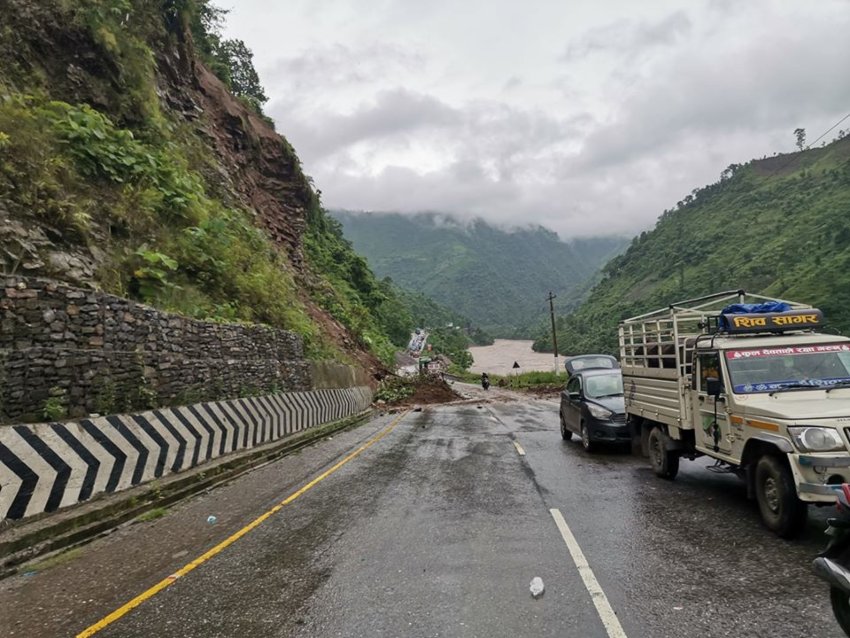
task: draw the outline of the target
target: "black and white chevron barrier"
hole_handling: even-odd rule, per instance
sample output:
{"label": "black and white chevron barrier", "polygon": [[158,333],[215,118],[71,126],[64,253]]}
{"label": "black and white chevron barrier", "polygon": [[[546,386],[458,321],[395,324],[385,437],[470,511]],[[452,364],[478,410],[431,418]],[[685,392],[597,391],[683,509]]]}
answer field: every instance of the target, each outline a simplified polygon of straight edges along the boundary
{"label": "black and white chevron barrier", "polygon": [[150,411],[138,414],[101,417],[62,423],[8,426],[0,426],[0,519],[19,519],[86,501],[97,493],[118,491],[198,465],[218,457],[273,441],[310,427],[342,419],[365,411],[373,395],[368,387],[284,393]]}

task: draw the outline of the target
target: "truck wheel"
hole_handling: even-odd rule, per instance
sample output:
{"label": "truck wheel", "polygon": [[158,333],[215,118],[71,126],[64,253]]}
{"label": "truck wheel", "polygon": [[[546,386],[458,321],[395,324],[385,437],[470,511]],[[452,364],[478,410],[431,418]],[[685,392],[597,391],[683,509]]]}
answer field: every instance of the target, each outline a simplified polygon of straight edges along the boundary
{"label": "truck wheel", "polygon": [[566,426],[565,420],[563,415],[559,410],[560,424],[560,429],[561,435],[563,440],[568,441],[572,438],[573,434]]}
{"label": "truck wheel", "polygon": [[755,490],[762,520],[766,527],[782,538],[789,539],[797,537],[804,528],[807,520],[808,506],[797,497],[794,479],[788,464],[777,456],[765,455],[758,460],[755,471]]}
{"label": "truck wheel", "polygon": [[657,476],[671,480],[675,478],[678,472],[679,466],[679,456],[677,452],[666,450],[665,444],[666,436],[659,426],[654,426],[650,432],[648,440],[649,456],[652,467]]}

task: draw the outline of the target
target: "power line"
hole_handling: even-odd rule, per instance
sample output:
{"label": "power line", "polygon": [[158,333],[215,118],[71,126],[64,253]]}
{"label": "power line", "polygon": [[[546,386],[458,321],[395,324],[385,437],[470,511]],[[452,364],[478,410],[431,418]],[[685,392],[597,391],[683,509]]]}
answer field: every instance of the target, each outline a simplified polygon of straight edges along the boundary
{"label": "power line", "polygon": [[[850,112],[824,132],[817,138],[803,149],[801,150],[811,150],[813,145],[815,144],[823,138],[838,126],[850,117]],[[789,159],[773,170],[768,173],[765,177],[770,177],[789,166],[795,160],[795,153],[791,153]]]}
{"label": "power line", "polygon": [[830,132],[850,117],[850,113],[848,113],[835,124],[822,134],[810,144],[806,146],[806,150],[811,149],[812,145],[815,144],[828,134]]}

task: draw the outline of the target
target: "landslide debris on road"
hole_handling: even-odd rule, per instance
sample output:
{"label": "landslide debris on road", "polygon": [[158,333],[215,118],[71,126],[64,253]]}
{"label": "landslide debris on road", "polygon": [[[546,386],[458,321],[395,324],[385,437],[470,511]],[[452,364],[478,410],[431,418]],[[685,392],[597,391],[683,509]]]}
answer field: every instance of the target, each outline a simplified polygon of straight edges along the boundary
{"label": "landslide debris on road", "polygon": [[406,407],[411,406],[449,403],[463,398],[452,389],[442,378],[431,376],[417,376],[411,377],[389,376],[382,381],[375,395],[376,405],[383,406]]}

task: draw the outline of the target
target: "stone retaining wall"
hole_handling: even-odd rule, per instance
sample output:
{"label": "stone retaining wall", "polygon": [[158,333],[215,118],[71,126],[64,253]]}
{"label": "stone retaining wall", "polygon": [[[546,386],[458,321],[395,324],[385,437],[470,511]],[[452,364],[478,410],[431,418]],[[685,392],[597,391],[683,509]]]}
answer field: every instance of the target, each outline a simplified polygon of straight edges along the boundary
{"label": "stone retaining wall", "polygon": [[19,277],[4,277],[0,295],[0,422],[59,420],[64,413],[72,417],[118,412],[288,390],[311,389],[311,367],[304,359],[302,339],[296,334],[259,325],[223,324],[193,320],[167,313],[105,293],[74,288],[54,281]]}

